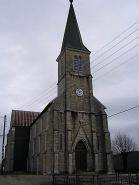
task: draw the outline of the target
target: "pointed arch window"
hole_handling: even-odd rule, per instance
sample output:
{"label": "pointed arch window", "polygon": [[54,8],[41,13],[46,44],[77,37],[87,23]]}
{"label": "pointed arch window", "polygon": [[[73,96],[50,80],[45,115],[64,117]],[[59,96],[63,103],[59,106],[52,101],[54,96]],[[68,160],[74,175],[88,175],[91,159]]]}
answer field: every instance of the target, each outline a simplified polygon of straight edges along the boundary
{"label": "pointed arch window", "polygon": [[75,54],[74,59],[74,71],[77,72],[78,71],[77,66],[77,56]]}
{"label": "pointed arch window", "polygon": [[82,64],[81,55],[79,58],[79,72],[82,72]]}

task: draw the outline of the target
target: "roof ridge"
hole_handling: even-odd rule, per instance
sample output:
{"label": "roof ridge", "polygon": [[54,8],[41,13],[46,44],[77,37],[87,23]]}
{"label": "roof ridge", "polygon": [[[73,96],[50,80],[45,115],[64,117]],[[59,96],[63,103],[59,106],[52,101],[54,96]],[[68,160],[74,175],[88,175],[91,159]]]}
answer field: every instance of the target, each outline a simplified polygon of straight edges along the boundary
{"label": "roof ridge", "polygon": [[13,110],[12,108],[12,111],[16,111],[25,112],[37,113],[41,113],[39,112],[32,111],[20,110]]}

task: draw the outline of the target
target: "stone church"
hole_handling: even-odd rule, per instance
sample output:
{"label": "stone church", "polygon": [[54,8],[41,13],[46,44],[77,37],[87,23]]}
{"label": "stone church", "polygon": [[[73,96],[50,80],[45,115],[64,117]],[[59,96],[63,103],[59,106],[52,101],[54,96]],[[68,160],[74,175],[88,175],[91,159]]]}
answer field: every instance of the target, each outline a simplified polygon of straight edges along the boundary
{"label": "stone church", "polygon": [[[22,132],[22,128],[27,127],[27,132],[24,130],[24,138],[28,133],[28,141],[24,147],[28,149],[26,155],[22,158],[18,155],[20,161],[25,160],[27,171],[34,173],[48,174],[59,173],[73,173],[80,170],[84,171],[103,172],[113,172],[113,163],[111,149],[110,134],[108,129],[107,116],[105,111],[106,107],[93,95],[92,78],[90,67],[90,51],[84,46],[78,25],[72,2],[71,0],[67,22],[60,54],[57,59],[58,65],[58,81],[57,85],[58,91],[57,97],[50,102],[41,113],[33,113],[37,116],[27,125],[23,125],[19,132]],[[15,137],[17,131],[14,128],[14,134],[12,143],[13,145],[11,152],[6,149],[5,165],[13,172],[16,167],[16,162],[17,158],[13,157],[16,153]],[[6,162],[6,161],[11,160],[7,157],[13,152],[12,163],[13,166],[7,166],[11,164]],[[21,148],[22,142],[17,141]],[[12,123],[10,130],[15,126]],[[16,125],[16,128],[22,126]],[[8,143],[6,147],[8,149]]]}

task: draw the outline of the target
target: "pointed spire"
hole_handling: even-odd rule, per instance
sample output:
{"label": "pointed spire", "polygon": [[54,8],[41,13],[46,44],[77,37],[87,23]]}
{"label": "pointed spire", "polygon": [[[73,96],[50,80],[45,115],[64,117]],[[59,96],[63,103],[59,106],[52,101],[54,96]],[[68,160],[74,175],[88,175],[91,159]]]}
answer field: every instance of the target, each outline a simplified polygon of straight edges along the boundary
{"label": "pointed spire", "polygon": [[71,3],[70,6],[67,22],[64,35],[61,51],[65,48],[65,47],[70,48],[86,51],[89,51],[83,44],[80,32],[77,21],[73,6],[72,4],[73,0],[70,0]]}

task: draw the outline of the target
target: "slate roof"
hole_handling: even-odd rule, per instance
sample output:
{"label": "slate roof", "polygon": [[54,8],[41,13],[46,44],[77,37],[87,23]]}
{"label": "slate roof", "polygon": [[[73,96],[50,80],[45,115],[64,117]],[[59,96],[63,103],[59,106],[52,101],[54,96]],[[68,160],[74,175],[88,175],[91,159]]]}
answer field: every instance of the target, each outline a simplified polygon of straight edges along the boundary
{"label": "slate roof", "polygon": [[83,44],[80,32],[77,21],[76,17],[72,3],[71,3],[68,16],[67,22],[64,35],[63,42],[61,50],[62,51],[65,47],[70,48],[86,51],[90,52]]}
{"label": "slate roof", "polygon": [[35,120],[34,118],[34,121],[29,125],[32,126],[35,122],[35,121],[39,119],[44,113],[52,104],[52,103],[62,95],[63,95],[65,91],[62,92],[62,93],[50,101],[44,109],[39,115],[38,118],[37,116]]}
{"label": "slate roof", "polygon": [[61,93],[51,101],[49,102],[51,103],[55,101],[57,99],[66,92],[64,91]]}
{"label": "slate roof", "polygon": [[33,121],[37,118],[40,113],[38,112],[23,111],[19,110],[12,110],[11,119],[11,124],[10,122],[11,127],[14,126],[30,126]]}
{"label": "slate roof", "polygon": [[101,107],[102,105],[104,109],[108,109],[107,108],[94,96],[93,96],[96,101],[100,103],[98,104],[101,104]]}

